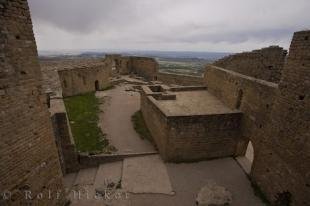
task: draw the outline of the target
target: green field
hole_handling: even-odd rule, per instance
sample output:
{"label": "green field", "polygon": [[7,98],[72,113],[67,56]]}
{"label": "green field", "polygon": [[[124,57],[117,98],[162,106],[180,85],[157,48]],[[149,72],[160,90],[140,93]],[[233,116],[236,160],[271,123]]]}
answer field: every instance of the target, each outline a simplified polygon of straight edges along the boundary
{"label": "green field", "polygon": [[99,153],[103,152],[108,145],[109,144],[107,140],[101,130],[98,126],[99,102],[97,98],[95,97],[95,93],[87,93],[87,94],[65,98],[64,100],[70,123],[77,150],[81,152]]}
{"label": "green field", "polygon": [[204,72],[205,65],[211,62],[211,61],[195,59],[156,59],[159,64],[159,69],[161,72],[165,72],[179,74],[183,74],[197,76],[202,76]]}

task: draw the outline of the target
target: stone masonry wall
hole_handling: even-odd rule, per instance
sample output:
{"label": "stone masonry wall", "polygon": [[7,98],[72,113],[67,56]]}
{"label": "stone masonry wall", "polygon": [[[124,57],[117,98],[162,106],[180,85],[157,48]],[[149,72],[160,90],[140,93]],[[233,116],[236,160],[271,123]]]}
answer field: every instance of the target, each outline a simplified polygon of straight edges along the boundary
{"label": "stone masonry wall", "polygon": [[192,76],[186,75],[174,74],[159,72],[157,74],[157,80],[166,84],[170,84],[186,86],[196,86],[203,85],[203,77]]}
{"label": "stone masonry wall", "polygon": [[[162,157],[165,158],[166,156],[166,150],[168,138],[167,133],[168,135],[168,129],[166,124],[167,120],[164,114],[156,107],[152,101],[153,96],[149,98],[148,97],[145,93],[141,93],[141,110],[146,124],[152,135]],[[155,101],[154,98],[153,101]]]}
{"label": "stone masonry wall", "polygon": [[127,75],[133,73],[144,78],[148,81],[150,81],[156,79],[156,77],[158,70],[159,65],[158,64],[154,58],[143,57],[129,56],[122,56],[118,54],[111,54],[105,56],[105,62],[107,62],[112,69],[113,76],[114,75]]}
{"label": "stone masonry wall", "polygon": [[255,157],[251,176],[267,195],[272,202],[284,205],[285,202],[280,202],[280,199],[290,200],[292,206],[306,205],[310,204],[310,131],[310,41],[310,31],[302,31],[294,34],[286,64],[284,67],[282,77],[276,97],[270,113],[270,118],[267,124],[263,125],[263,131],[257,135],[262,139],[260,147]]}
{"label": "stone masonry wall", "polygon": [[168,140],[165,160],[174,162],[195,161],[216,158],[232,156],[234,155],[240,135],[240,130],[239,130],[241,115],[239,112],[234,114],[199,115],[187,116],[174,116],[168,117],[167,123],[168,127]]}
{"label": "stone masonry wall", "polygon": [[241,155],[245,153],[248,141],[251,140],[253,143],[254,150],[256,150],[257,143],[259,140],[257,133],[268,121],[268,114],[270,113],[274,100],[277,91],[278,85],[273,83],[247,76],[231,71],[210,65],[206,67],[205,77],[206,85],[209,92],[216,96],[219,99],[226,105],[232,109],[238,109],[244,114],[242,118],[241,125],[243,140],[239,142],[239,146],[236,152],[236,155]]}
{"label": "stone masonry wall", "polygon": [[56,141],[62,169],[64,175],[65,174],[75,172],[79,170],[78,154],[75,147],[71,134],[69,121],[68,120],[67,115],[64,111],[63,113],[56,113],[51,117],[53,125]]}
{"label": "stone masonry wall", "polygon": [[103,64],[98,64],[100,65],[95,66],[76,68],[65,70],[58,71],[59,77],[61,84],[63,97],[72,96],[81,94],[94,91],[103,89],[109,85],[109,78],[111,74],[111,70]]}
{"label": "stone masonry wall", "polygon": [[[62,176],[56,146],[46,101],[46,95],[42,92],[40,67],[37,57],[37,52],[28,5],[26,0],[1,0],[0,5],[0,101],[0,193],[9,192],[8,200],[3,200],[2,194],[0,197],[0,205],[55,205],[64,199],[48,198],[49,189],[55,196],[57,190],[63,189]],[[25,191],[31,191],[32,200],[27,200],[25,195]],[[40,200],[35,197],[42,192],[43,198]]]}
{"label": "stone masonry wall", "polygon": [[168,116],[163,112],[157,102],[158,101],[166,101],[164,100],[155,100],[160,97],[161,92],[153,92],[147,87],[143,87],[143,91],[141,95],[141,110],[147,126],[151,133],[162,157],[165,161],[174,162],[194,161],[222,157],[233,156],[240,138],[240,125],[241,113],[216,114],[204,115]]}
{"label": "stone masonry wall", "polygon": [[276,46],[270,46],[272,47],[264,48],[259,50],[255,50],[251,52],[246,52],[232,55],[223,58],[215,62],[213,65],[221,67],[230,70],[238,72],[245,75],[264,80],[277,83],[281,79],[281,74],[285,60],[286,52],[283,48]]}
{"label": "stone masonry wall", "polygon": [[310,136],[310,113],[310,103],[309,99],[310,93],[310,74],[309,70],[310,64],[310,31],[295,32],[287,60],[282,72],[282,76],[279,85],[214,66],[208,66],[206,70],[205,77],[208,90],[229,106],[233,108],[239,108],[243,113],[243,119],[241,124],[243,140],[239,144],[235,155],[243,155],[248,140],[252,141],[254,149],[254,160],[251,171],[251,179],[260,187],[272,204],[279,205],[309,205],[310,158],[309,154],[310,148],[309,140]]}
{"label": "stone masonry wall", "polygon": [[144,78],[149,81],[154,80],[157,74],[159,65],[158,64],[155,59],[151,58],[143,57],[130,57],[131,61],[131,65],[130,63],[131,68],[130,70],[134,73]]}

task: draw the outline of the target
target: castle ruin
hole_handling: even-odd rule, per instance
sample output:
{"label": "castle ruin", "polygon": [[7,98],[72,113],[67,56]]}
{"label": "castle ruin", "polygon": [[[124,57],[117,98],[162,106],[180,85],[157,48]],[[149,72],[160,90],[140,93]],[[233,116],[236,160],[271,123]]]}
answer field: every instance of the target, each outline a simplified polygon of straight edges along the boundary
{"label": "castle ruin", "polygon": [[[294,206],[309,205],[310,183],[310,112],[310,39],[310,31],[301,31],[294,34],[288,54],[282,48],[274,46],[255,51],[232,55],[219,60],[206,67],[204,78],[192,78],[187,76],[162,74],[158,73],[158,65],[155,59],[143,57],[123,57],[119,55],[108,55],[101,63],[82,67],[66,68],[58,72],[63,97],[70,96],[103,89],[111,84],[111,77],[119,75],[135,74],[144,78],[149,83],[141,88],[141,109],[147,125],[164,160],[174,162],[184,162],[226,157],[238,157],[244,155],[250,141],[254,147],[254,158],[249,174],[252,182],[258,186],[272,204],[277,205],[280,200],[286,199]],[[86,157],[75,152],[65,109],[49,113],[47,99],[42,87],[42,78],[28,5],[26,0],[1,0],[0,5],[0,125],[0,194],[7,194],[11,197],[0,199],[0,205],[63,205],[65,197],[50,198],[49,194],[54,195],[63,190],[63,174],[85,167],[94,159],[98,160],[100,156]],[[27,198],[24,197],[25,191],[31,191]],[[184,86],[168,86],[164,84],[178,84]],[[80,161],[88,161],[84,166]],[[162,80],[163,84],[156,82]]]}

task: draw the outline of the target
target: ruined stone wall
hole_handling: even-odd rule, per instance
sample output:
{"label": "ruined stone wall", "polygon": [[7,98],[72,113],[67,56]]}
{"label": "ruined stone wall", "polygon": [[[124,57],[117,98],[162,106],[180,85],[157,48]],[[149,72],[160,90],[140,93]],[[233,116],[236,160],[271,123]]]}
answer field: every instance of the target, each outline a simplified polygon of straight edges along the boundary
{"label": "ruined stone wall", "polygon": [[251,52],[246,52],[232,55],[223,58],[215,62],[213,65],[221,67],[230,70],[238,72],[245,75],[264,80],[277,83],[281,79],[281,74],[285,60],[286,52],[283,48],[276,46],[270,46],[272,47],[264,48],[259,50],[255,50]]}
{"label": "ruined stone wall", "polygon": [[111,55],[106,55],[105,60],[105,62],[107,62],[109,66],[112,70],[113,75],[127,75],[133,73],[138,75],[139,76],[144,78],[148,81],[150,81],[156,79],[156,77],[158,70],[159,65],[158,64],[155,59],[146,57],[124,56],[122,56],[118,54],[109,54]]}
{"label": "ruined stone wall", "polygon": [[111,74],[111,70],[103,65],[105,64],[99,64],[101,65],[78,68],[69,69],[65,70],[58,71],[59,77],[61,84],[63,97],[72,96],[81,94],[94,91],[103,89],[109,85],[109,78]]}
{"label": "ruined stone wall", "polygon": [[251,176],[267,195],[272,202],[277,202],[281,198],[291,199],[291,206],[304,205],[309,205],[310,199],[310,140],[310,71],[310,31],[303,31],[295,33],[291,44],[288,58],[283,70],[282,78],[279,85],[279,89],[272,107],[269,121],[263,125],[263,131],[258,135],[262,139],[260,147],[255,157]]}
{"label": "ruined stone wall", "polygon": [[[162,157],[165,161],[172,162],[176,162],[193,161],[223,157],[232,156],[234,155],[240,136],[240,122],[241,116],[240,112],[223,114],[197,115],[186,115],[174,116],[166,114],[158,103],[158,101],[163,101],[167,98],[173,100],[172,95],[160,93],[160,91],[156,91],[154,92],[149,89],[151,87],[143,87],[141,98],[141,110],[147,126],[151,133]],[[162,94],[166,98],[161,98]],[[187,91],[187,86],[184,90]]]}
{"label": "ruined stone wall", "polygon": [[234,155],[238,140],[240,137],[240,133],[239,129],[241,116],[240,112],[233,114],[202,115],[184,116],[174,116],[168,117],[168,137],[166,160],[174,162],[194,161],[201,160],[224,157],[232,156]]}
{"label": "ruined stone wall", "polygon": [[[1,194],[6,191],[11,192],[11,196],[6,202],[0,197],[0,205],[26,205],[30,203],[33,205],[55,205],[64,199],[48,198],[49,189],[54,196],[57,190],[63,189],[61,171],[54,137],[49,114],[46,102],[46,95],[42,92],[40,67],[37,57],[37,52],[27,0],[1,0],[0,5],[0,103],[0,191]],[[25,195],[25,191],[31,191],[32,200],[26,200]],[[43,192],[43,199],[39,200],[35,196]]]}
{"label": "ruined stone wall", "polygon": [[309,155],[310,147],[309,143],[310,133],[309,115],[310,107],[309,94],[310,88],[309,56],[310,54],[310,31],[295,33],[290,49],[289,56],[282,72],[282,77],[279,85],[247,76],[238,73],[213,66],[207,66],[205,77],[208,90],[232,108],[239,108],[243,113],[243,119],[241,125],[242,129],[243,141],[240,141],[235,155],[241,155],[244,153],[246,144],[249,139],[252,141],[254,149],[254,161],[252,166],[251,175],[252,180],[260,187],[272,204],[285,205],[289,202],[293,205],[306,205],[310,202],[309,195],[310,156]]}
{"label": "ruined stone wall", "polygon": [[245,153],[246,147],[249,140],[252,140],[254,149],[255,149],[258,141],[257,133],[267,122],[274,100],[277,91],[278,85],[273,83],[240,74],[232,71],[210,65],[206,67],[205,80],[208,91],[214,95],[226,105],[232,109],[238,109],[244,113],[242,120],[241,127],[244,141],[240,141],[236,155],[241,155]]}
{"label": "ruined stone wall", "polygon": [[166,124],[167,120],[164,114],[156,107],[152,101],[153,100],[154,101],[153,97],[148,98],[147,94],[143,93],[141,95],[141,110],[146,124],[151,133],[157,147],[162,157],[165,159],[166,155],[166,150],[168,138],[167,133],[168,135],[168,129]]}
{"label": "ruined stone wall", "polygon": [[201,77],[186,75],[175,74],[159,72],[157,74],[157,80],[166,84],[170,84],[186,86],[196,86],[203,85],[203,77]]}
{"label": "ruined stone wall", "polygon": [[51,118],[52,120],[56,142],[60,159],[60,161],[63,173],[64,174],[75,172],[79,170],[78,156],[73,139],[71,134],[70,127],[67,115],[65,112],[61,112],[63,113],[57,113],[53,114]]}
{"label": "ruined stone wall", "polygon": [[144,78],[149,81],[156,79],[156,77],[158,70],[159,66],[155,59],[151,58],[143,57],[130,57],[131,61],[130,65],[131,67],[130,71]]}

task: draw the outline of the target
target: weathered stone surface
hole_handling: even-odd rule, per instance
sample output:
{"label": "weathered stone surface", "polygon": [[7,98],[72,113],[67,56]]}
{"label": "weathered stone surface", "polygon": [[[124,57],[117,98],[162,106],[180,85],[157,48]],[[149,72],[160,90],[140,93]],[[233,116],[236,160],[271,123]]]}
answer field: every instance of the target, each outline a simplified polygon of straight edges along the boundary
{"label": "weathered stone surface", "polygon": [[158,77],[156,77],[157,74],[159,65],[158,64],[154,58],[142,57],[137,57],[133,56],[123,57],[120,55],[106,55],[106,62],[108,62],[112,68],[112,72],[114,75],[118,74],[122,74],[122,75],[134,73],[143,78],[149,81],[154,80]]}
{"label": "weathered stone surface", "polygon": [[[27,0],[0,1],[0,90],[0,180],[0,195],[4,192],[10,192],[14,195],[3,204],[1,196],[1,204],[6,205],[55,205],[64,199],[48,198],[48,192],[55,194],[57,190],[63,190],[62,177],[54,136],[51,124],[50,117],[46,103],[46,97],[42,89],[42,77],[38,60],[37,52]],[[24,194],[25,190],[31,191],[33,198],[32,200],[26,199]],[[43,195],[42,199],[35,198],[39,193]]]}
{"label": "weathered stone surface", "polygon": [[239,126],[242,114],[237,110],[233,110],[226,106],[203,87],[181,87],[174,91],[168,87],[165,89],[161,86],[142,86],[143,90],[141,93],[141,110],[146,123],[162,156],[165,161],[175,162],[190,161],[231,156],[234,155],[238,140],[240,136]]}
{"label": "weathered stone surface", "polygon": [[229,206],[232,202],[232,194],[225,188],[216,184],[217,183],[211,182],[202,188],[198,194],[196,201],[198,206]]}
{"label": "weathered stone surface", "polygon": [[122,185],[123,189],[129,192],[134,193],[154,193],[172,195],[174,194],[166,168],[164,164],[159,155],[149,155],[149,156],[129,158],[125,159],[123,165]]}
{"label": "weathered stone surface", "polygon": [[192,86],[197,86],[202,85],[204,84],[203,77],[197,76],[183,75],[179,74],[175,74],[159,72],[157,74],[157,80],[165,84],[173,85]]}
{"label": "weathered stone surface", "polygon": [[280,81],[282,71],[287,51],[280,47],[276,46],[270,46],[270,47],[252,51],[253,52],[245,52],[231,55],[223,58],[215,62],[214,65],[240,73],[245,75],[264,80],[277,83]]}
{"label": "weathered stone surface", "polygon": [[94,167],[96,168],[91,168],[80,170],[77,175],[74,185],[90,185],[94,184],[94,182],[97,172],[98,168]]}
{"label": "weathered stone surface", "polygon": [[[254,162],[250,173],[253,181],[259,186],[273,204],[285,205],[289,202],[293,205],[306,205],[310,202],[309,189],[309,171],[310,167],[309,154],[310,148],[309,139],[310,123],[309,125],[310,98],[310,76],[309,67],[310,43],[309,39],[310,35],[310,31],[295,32],[290,48],[289,54],[286,59],[280,78],[279,84],[267,81],[246,75],[237,68],[227,67],[226,69],[213,66],[208,66],[206,70],[205,77],[208,90],[224,103],[231,108],[238,107],[243,114],[243,120],[241,125],[242,135],[236,151],[236,155],[244,155],[249,139],[253,143],[254,151]],[[248,67],[251,68],[250,62]]]}
{"label": "weathered stone surface", "polygon": [[102,64],[80,67],[75,67],[70,69],[62,70],[58,71],[60,81],[62,89],[62,93],[63,97],[76,95],[103,89],[110,85],[109,80],[111,73],[110,68],[106,66],[103,62]]}

